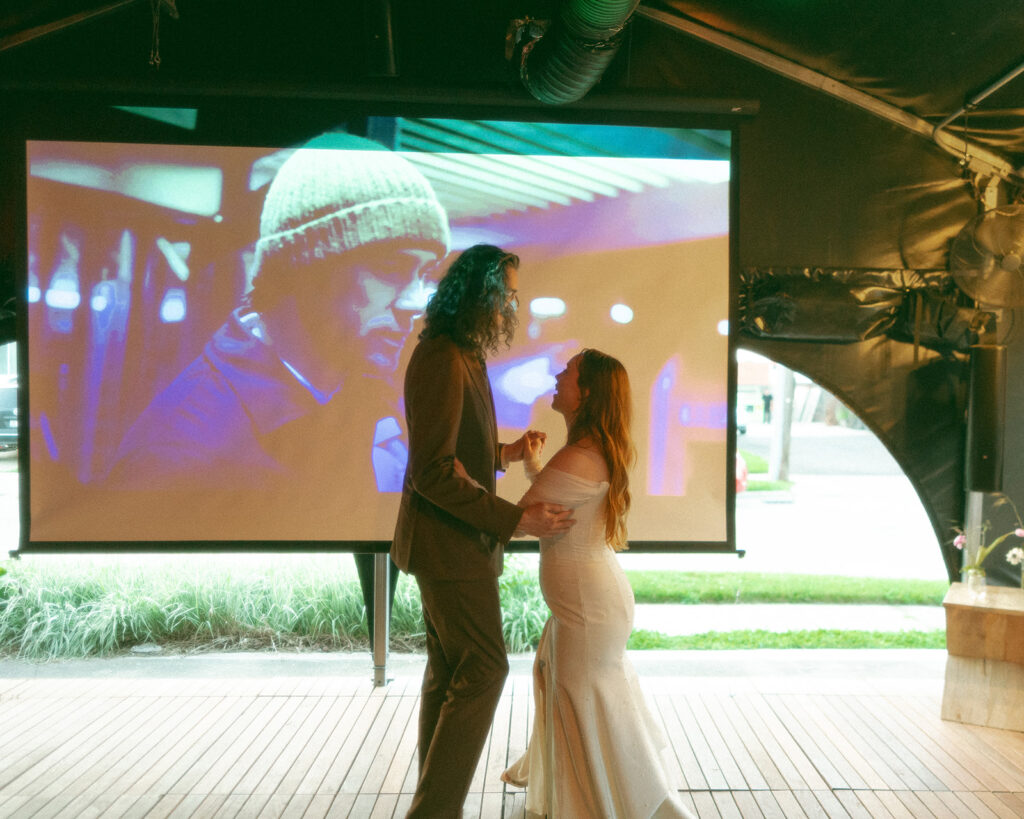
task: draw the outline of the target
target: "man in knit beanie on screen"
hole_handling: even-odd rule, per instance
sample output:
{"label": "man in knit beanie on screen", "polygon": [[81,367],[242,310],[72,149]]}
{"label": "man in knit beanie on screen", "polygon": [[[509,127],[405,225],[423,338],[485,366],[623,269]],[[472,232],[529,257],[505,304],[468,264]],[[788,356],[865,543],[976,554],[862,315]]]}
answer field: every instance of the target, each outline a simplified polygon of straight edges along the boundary
{"label": "man in knit beanie on screen", "polygon": [[406,339],[433,289],[424,276],[448,251],[450,237],[447,217],[429,183],[411,163],[376,143],[346,134],[329,134],[295,151],[282,165],[268,188],[261,213],[251,290],[194,361],[151,402],[124,437],[107,485],[136,489],[141,502],[131,525],[143,535],[151,527],[155,539],[190,539],[194,532],[222,531],[227,524],[238,540],[317,539],[332,531],[341,540],[375,539],[371,532],[352,531],[357,512],[367,513],[381,492],[400,492],[406,459],[400,393],[393,380]]}

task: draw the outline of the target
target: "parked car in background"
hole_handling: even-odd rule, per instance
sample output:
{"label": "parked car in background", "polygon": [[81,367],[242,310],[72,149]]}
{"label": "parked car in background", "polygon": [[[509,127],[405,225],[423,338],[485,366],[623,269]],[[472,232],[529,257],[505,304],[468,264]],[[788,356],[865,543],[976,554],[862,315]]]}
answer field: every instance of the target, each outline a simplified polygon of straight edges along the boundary
{"label": "parked car in background", "polygon": [[6,376],[0,376],[0,452],[13,451],[17,449],[18,441],[18,383],[16,374]]}

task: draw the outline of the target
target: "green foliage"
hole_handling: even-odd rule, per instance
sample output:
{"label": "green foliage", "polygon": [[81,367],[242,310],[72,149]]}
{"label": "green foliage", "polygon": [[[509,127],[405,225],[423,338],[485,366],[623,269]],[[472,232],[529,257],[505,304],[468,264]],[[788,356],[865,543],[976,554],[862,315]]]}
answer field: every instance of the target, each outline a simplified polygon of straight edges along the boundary
{"label": "green foliage", "polygon": [[502,607],[504,636],[509,651],[515,653],[533,650],[538,643],[541,633],[550,613],[541,593],[535,569],[524,568],[511,556],[506,562],[506,567],[500,579],[500,588]]}
{"label": "green foliage", "polygon": [[943,650],[946,646],[945,630],[887,632],[825,629],[800,631],[772,632],[761,630],[747,630],[686,635],[665,635],[659,632],[634,630],[628,644],[628,649],[665,650],[796,649],[930,648]]}
{"label": "green foliage", "polygon": [[767,473],[769,468],[768,461],[760,455],[743,450],[739,450],[740,455],[746,464],[749,474],[760,474]]}
{"label": "green foliage", "polygon": [[794,482],[781,480],[772,481],[768,480],[748,480],[746,487],[746,491],[756,492],[757,491],[789,491],[792,487]]}
{"label": "green foliage", "polygon": [[627,575],[638,603],[823,603],[838,604],[855,603],[921,605],[940,605],[949,587],[945,581],[914,580],[817,575],[795,575],[789,574],[628,571]]}
{"label": "green foliage", "polygon": [[[348,650],[369,648],[362,595],[350,555],[233,556],[219,559],[192,556],[49,560],[36,558],[8,564],[0,582],[0,655],[42,659],[108,656],[148,642],[183,651],[243,649]],[[628,572],[639,602],[811,602],[940,604],[948,585],[941,582],[762,574],[657,572]],[[676,637],[636,631],[629,645],[633,648],[874,647],[942,647],[943,633],[818,631],[777,634],[755,630]],[[510,653],[528,652],[536,646],[549,615],[534,569],[512,554],[500,581],[505,638]],[[409,576],[399,577],[391,621],[392,650],[422,650],[425,640],[418,588]]]}

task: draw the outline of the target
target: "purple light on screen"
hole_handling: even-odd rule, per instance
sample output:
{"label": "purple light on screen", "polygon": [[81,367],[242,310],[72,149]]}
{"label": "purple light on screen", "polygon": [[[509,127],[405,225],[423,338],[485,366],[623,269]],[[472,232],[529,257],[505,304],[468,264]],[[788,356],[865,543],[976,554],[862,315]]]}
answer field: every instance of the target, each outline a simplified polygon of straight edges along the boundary
{"label": "purple light on screen", "polygon": [[489,368],[488,373],[492,386],[498,425],[510,428],[521,429],[528,426],[533,406],[542,395],[552,392],[555,386],[555,373],[561,368],[555,357],[555,350],[547,353],[521,358],[516,358]]}

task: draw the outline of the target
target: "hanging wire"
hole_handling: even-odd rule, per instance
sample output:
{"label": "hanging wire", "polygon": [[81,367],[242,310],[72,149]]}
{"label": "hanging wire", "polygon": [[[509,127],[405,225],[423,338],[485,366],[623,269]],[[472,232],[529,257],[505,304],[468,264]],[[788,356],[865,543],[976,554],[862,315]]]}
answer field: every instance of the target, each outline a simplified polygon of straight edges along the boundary
{"label": "hanging wire", "polygon": [[152,23],[151,48],[149,59],[149,65],[153,66],[158,69],[161,61],[160,54],[159,32],[161,12],[165,6],[171,19],[178,19],[179,15],[176,6],[176,0],[150,0]]}
{"label": "hanging wire", "polygon": [[160,11],[160,4],[161,0],[150,0],[152,20],[151,51],[149,57],[149,65],[153,66],[158,69],[160,64],[159,41]]}

